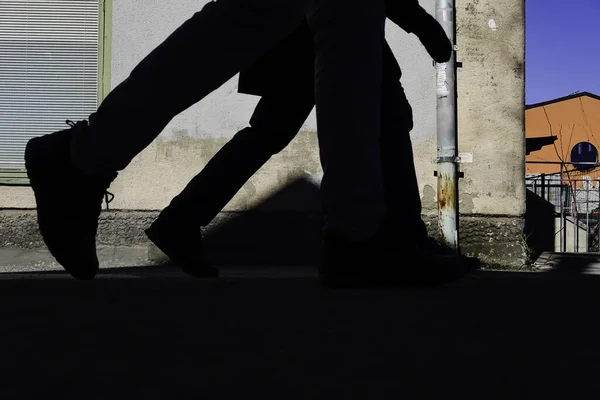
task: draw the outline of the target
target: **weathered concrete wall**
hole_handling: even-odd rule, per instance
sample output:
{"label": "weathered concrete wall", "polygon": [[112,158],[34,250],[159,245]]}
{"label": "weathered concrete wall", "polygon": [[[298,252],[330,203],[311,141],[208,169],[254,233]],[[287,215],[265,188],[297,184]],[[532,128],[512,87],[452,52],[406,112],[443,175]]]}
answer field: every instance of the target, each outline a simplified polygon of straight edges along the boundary
{"label": "weathered concrete wall", "polygon": [[[208,161],[233,134],[246,126],[258,97],[236,94],[236,79],[234,78],[203,100],[173,119],[155,142],[139,155],[119,177],[112,188],[116,195],[114,207],[121,209],[151,210],[163,208]],[[189,0],[177,2],[173,4],[154,0],[115,1],[113,11],[113,41],[112,86],[116,85],[126,78],[133,67],[174,29],[204,5],[206,1]],[[282,161],[302,149],[310,149],[304,158],[309,165],[302,169],[316,173],[317,159],[310,156],[314,140],[305,134],[280,156],[275,158],[249,181],[230,205],[228,209],[244,209],[250,207],[277,187],[279,181],[296,172],[290,164]]]}
{"label": "weathered concrete wall", "polygon": [[[155,142],[139,155],[119,177],[112,188],[116,195],[114,207],[120,209],[150,210],[163,208],[208,161],[232,135],[247,124],[258,97],[236,94],[236,77],[206,98],[173,119]],[[113,9],[113,40],[112,83],[113,87],[125,79],[136,64],[178,26],[204,5],[208,1],[186,0],[173,3],[154,0],[138,0],[134,1],[115,1]],[[316,142],[310,133],[301,135],[288,149],[276,157],[247,183],[227,209],[247,209],[266,196],[291,174],[318,174],[318,160],[314,155]],[[303,163],[300,171],[289,159],[301,154]]]}
{"label": "weathered concrete wall", "polygon": [[[522,0],[502,0],[493,2],[480,0],[457,1],[458,60],[464,64],[458,73],[459,107],[459,151],[473,154],[473,163],[461,166],[466,176],[460,182],[461,213],[482,214],[520,216],[524,214],[523,119],[524,89],[524,9]],[[155,142],[135,160],[114,185],[117,196],[114,207],[128,209],[155,209],[163,207],[177,192],[235,132],[246,125],[257,98],[236,93],[236,78],[174,119]],[[430,160],[436,155],[435,85],[435,71],[427,54],[414,35],[408,35],[395,26],[388,25],[387,36],[404,71],[402,82],[414,111],[415,128],[412,133],[417,169],[426,212],[435,213],[435,202],[429,201],[431,190],[437,185],[433,173],[435,166]],[[112,85],[125,79],[131,68],[174,28],[199,8],[199,0],[187,0],[167,5],[157,0],[114,2]],[[281,154],[275,157],[258,173],[229,205],[227,210],[242,210],[252,206],[293,177],[310,175],[318,182],[320,173],[315,135],[316,126],[313,113],[303,128],[303,132],[293,144]],[[433,14],[435,2],[431,0],[420,3]]]}
{"label": "weathered concrete wall", "polygon": [[[213,93],[175,118],[160,135],[157,141],[140,154],[120,176],[113,186],[116,197],[113,207],[123,209],[161,209],[200,170],[218,149],[240,129],[246,126],[258,98],[236,93],[237,76]],[[112,86],[116,85],[124,79],[135,65],[176,27],[201,7],[207,1],[189,0],[179,1],[173,4],[157,0],[135,0],[131,1],[115,1],[113,13],[113,39]],[[251,179],[226,208],[227,211],[241,211],[251,208],[293,179],[304,176],[319,183],[321,174],[316,137],[316,123],[313,111],[296,140],[280,154],[274,157]],[[433,90],[435,71],[429,57],[414,35],[409,35],[394,26],[388,26],[387,33],[393,48],[406,74],[402,81],[415,111],[415,128],[412,134],[415,141],[429,144],[427,157],[418,157],[431,176],[435,166],[429,162],[435,151],[435,144],[431,147],[431,141],[435,134],[435,94]],[[422,2],[433,13],[434,0]]]}
{"label": "weathered concrete wall", "polygon": [[473,163],[461,166],[466,176],[460,182],[461,212],[468,214],[523,216],[525,208],[524,159],[524,0],[458,0],[457,5],[457,43],[459,47],[458,58],[464,65],[458,72],[459,138],[459,151],[473,153]]}
{"label": "weathered concrete wall", "polygon": [[[464,64],[458,73],[459,151],[473,154],[473,162],[460,166],[465,175],[460,184],[461,240],[464,250],[471,255],[479,255],[487,261],[521,266],[525,252],[520,252],[525,204],[524,173],[524,9],[522,0],[457,0],[458,60]],[[112,219],[114,228],[101,228],[100,242],[144,243],[143,230],[155,214],[151,211],[163,208],[207,162],[234,133],[246,126],[258,98],[236,93],[237,76],[210,95],[172,120],[156,141],[140,154],[114,183],[111,190],[116,196],[111,208],[126,211],[138,210],[142,213],[108,214],[102,218]],[[435,69],[430,58],[416,37],[388,24],[386,34],[403,70],[402,82],[413,109],[415,127],[411,134],[425,218],[434,234],[437,215],[435,165],[431,160],[436,154],[436,124]],[[174,29],[205,4],[206,0],[181,0],[175,3],[156,0],[113,0],[112,87],[124,80],[133,67]],[[298,136],[287,149],[272,158],[242,189],[226,208],[224,216],[254,208],[295,180],[302,179],[318,185],[322,173],[318,157],[314,112]],[[31,208],[35,205],[29,188],[3,188],[0,208]],[[279,212],[291,211],[318,212],[318,201],[292,201],[276,207]],[[22,229],[21,239],[16,240],[18,233],[0,235],[3,242],[35,243],[28,226]],[[433,15],[435,0],[422,0],[421,4]],[[14,217],[11,213],[9,226],[14,228],[15,218],[31,222],[31,216]]]}

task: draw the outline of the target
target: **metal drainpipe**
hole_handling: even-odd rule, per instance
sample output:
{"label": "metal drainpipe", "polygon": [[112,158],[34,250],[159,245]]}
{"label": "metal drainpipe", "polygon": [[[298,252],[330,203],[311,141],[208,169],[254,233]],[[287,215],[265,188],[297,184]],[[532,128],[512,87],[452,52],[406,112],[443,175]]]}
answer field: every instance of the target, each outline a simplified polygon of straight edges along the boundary
{"label": "metal drainpipe", "polygon": [[459,251],[458,234],[458,181],[459,173],[458,166],[459,160],[457,150],[457,118],[456,101],[457,97],[456,80],[456,51],[455,0],[436,0],[436,19],[444,29],[453,46],[452,58],[446,63],[436,64],[437,89],[436,91],[437,103],[437,186],[438,218],[440,239],[450,247]]}

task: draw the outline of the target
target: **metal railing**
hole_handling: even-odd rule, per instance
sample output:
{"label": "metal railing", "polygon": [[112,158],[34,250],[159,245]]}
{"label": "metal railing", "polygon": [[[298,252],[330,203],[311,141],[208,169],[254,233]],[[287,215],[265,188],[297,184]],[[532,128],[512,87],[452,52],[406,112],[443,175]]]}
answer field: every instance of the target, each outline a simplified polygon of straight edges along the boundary
{"label": "metal railing", "polygon": [[558,235],[558,244],[554,251],[567,252],[600,252],[600,163],[585,163],[530,161],[525,164],[538,164],[555,165],[558,171],[554,173],[526,173],[526,188],[540,198],[554,207],[556,225],[555,226],[555,236]]}

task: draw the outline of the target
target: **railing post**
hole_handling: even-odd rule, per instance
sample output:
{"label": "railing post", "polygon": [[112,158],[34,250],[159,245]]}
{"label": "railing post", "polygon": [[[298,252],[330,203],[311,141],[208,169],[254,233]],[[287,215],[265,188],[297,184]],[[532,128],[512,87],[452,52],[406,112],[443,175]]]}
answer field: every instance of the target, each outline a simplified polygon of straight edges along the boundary
{"label": "railing post", "polygon": [[563,217],[564,219],[564,198],[563,177],[562,179],[563,171],[563,165],[561,162],[560,167],[560,176],[559,174],[560,179],[559,183],[560,197],[560,228],[559,232],[560,242],[559,248],[560,252],[564,252],[566,244],[564,240],[565,236],[563,230],[565,229],[564,222]]}
{"label": "railing post", "polygon": [[546,200],[545,197],[545,173],[542,173],[541,176],[541,195],[542,199]]}

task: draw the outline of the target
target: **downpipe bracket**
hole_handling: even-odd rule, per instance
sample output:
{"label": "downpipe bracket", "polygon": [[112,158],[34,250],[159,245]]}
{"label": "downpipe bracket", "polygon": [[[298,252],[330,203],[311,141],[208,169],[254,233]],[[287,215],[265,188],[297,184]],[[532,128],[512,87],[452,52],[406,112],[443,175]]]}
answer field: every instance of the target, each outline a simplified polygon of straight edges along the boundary
{"label": "downpipe bracket", "polygon": [[[464,172],[460,171],[458,171],[457,174],[459,179],[462,178],[464,178]],[[439,171],[435,170],[433,172],[434,177],[437,177],[438,176],[438,172]]]}
{"label": "downpipe bracket", "polygon": [[453,163],[460,164],[461,162],[461,158],[459,157],[447,156],[444,156],[440,157],[435,157],[433,158],[433,162],[437,164],[444,163]]}
{"label": "downpipe bracket", "polygon": [[[462,162],[460,157],[434,157],[432,161],[437,164],[446,163],[452,163],[458,165]],[[460,178],[464,178],[464,172],[463,172],[459,170],[457,172],[457,177]],[[438,171],[434,170],[433,174],[436,178],[438,175]]]}

